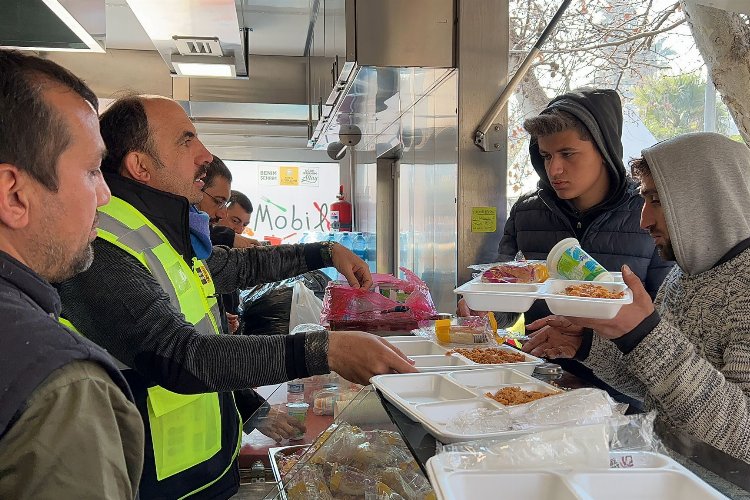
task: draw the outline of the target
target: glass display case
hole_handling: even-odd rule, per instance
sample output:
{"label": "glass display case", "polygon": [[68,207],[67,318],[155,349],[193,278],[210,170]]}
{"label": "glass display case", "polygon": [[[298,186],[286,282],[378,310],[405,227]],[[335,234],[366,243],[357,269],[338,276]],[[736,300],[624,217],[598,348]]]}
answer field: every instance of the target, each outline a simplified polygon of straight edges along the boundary
{"label": "glass display case", "polygon": [[[435,497],[423,468],[423,463],[418,462],[372,386],[364,388],[353,386],[335,376],[310,378],[260,389],[268,404],[258,410],[251,421],[252,429],[248,426],[240,457],[241,468],[247,469],[260,462],[272,472],[272,478],[267,478],[264,494],[259,496],[260,488],[256,485],[254,498],[309,499],[355,498],[423,500]],[[295,422],[305,422],[303,432]],[[299,384],[303,385],[302,398],[298,392]],[[282,438],[274,443],[277,436]]]}
{"label": "glass display case", "polygon": [[[258,471],[261,463],[266,472],[265,483],[254,485],[253,494],[244,496],[242,488],[237,498],[328,499],[350,499],[359,498],[388,500],[436,498],[426,472],[427,461],[441,450],[442,445],[418,422],[414,421],[389,402],[371,386],[361,388],[332,375],[315,377],[258,389],[268,401],[245,426],[247,433],[240,456],[240,466],[246,472],[245,477],[252,478],[253,464]],[[669,457],[729,498],[750,498],[750,465],[734,458],[685,434],[663,429],[656,429]],[[547,382],[552,378],[558,387],[569,389],[591,386],[587,381],[565,371],[560,375],[540,375]],[[293,423],[304,421],[304,432]]]}

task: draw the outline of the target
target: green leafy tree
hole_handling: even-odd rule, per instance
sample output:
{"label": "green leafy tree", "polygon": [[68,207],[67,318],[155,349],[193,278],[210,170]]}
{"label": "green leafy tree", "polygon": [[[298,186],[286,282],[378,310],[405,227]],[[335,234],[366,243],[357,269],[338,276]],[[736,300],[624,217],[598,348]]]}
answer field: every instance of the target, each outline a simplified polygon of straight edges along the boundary
{"label": "green leafy tree", "polygon": [[[634,102],[645,125],[658,140],[663,140],[685,133],[702,131],[704,119],[705,87],[706,83],[700,74],[691,73],[674,76],[664,76],[648,78],[640,85],[634,89]],[[729,114],[725,106],[717,98],[717,132],[726,134],[730,131]]]}

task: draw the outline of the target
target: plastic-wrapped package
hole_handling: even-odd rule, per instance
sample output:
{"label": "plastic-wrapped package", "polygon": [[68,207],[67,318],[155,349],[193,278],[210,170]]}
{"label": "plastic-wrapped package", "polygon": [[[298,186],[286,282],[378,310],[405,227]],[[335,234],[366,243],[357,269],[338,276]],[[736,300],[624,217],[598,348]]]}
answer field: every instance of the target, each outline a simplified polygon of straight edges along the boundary
{"label": "plastic-wrapped package", "polygon": [[628,406],[615,402],[604,390],[586,388],[558,394],[528,403],[496,409],[482,408],[469,410],[458,413],[448,423],[448,429],[455,432],[497,432],[515,430],[537,430],[568,425],[588,425],[606,421],[613,416],[622,415]]}
{"label": "plastic-wrapped package", "polygon": [[363,498],[366,500],[404,500],[404,498],[384,483],[379,481],[375,483],[374,487],[368,487]]}
{"label": "plastic-wrapped package", "polygon": [[326,440],[315,453],[311,460],[314,463],[319,463],[343,461],[349,460],[351,455],[361,443],[366,442],[367,438],[363,431],[357,427],[344,423],[338,425]]}
{"label": "plastic-wrapped package", "polygon": [[436,340],[442,344],[487,344],[492,336],[492,330],[489,324],[489,319],[485,316],[469,316],[457,318],[436,320],[434,328]]}
{"label": "plastic-wrapped package", "polygon": [[317,415],[334,415],[335,406],[338,401],[350,401],[354,399],[359,391],[343,390],[337,387],[329,388],[323,389],[315,393],[313,397],[313,413]]}
{"label": "plastic-wrapped package", "polygon": [[401,267],[407,279],[401,280],[390,275],[373,274],[374,285],[389,285],[403,291],[407,296],[403,301],[391,299],[375,291],[353,288],[345,284],[334,282],[328,283],[323,301],[323,309],[321,315],[321,323],[328,323],[332,329],[357,329],[367,331],[408,331],[418,327],[418,321],[435,318],[437,312],[426,284],[410,271]]}
{"label": "plastic-wrapped package", "polygon": [[601,422],[615,415],[623,414],[627,406],[616,402],[603,390],[591,388],[586,388],[562,393],[513,408],[514,429],[524,429],[546,427],[556,425],[586,425]]}
{"label": "plastic-wrapped package", "polygon": [[[505,341],[514,336],[512,333],[501,328],[497,330],[497,335],[493,334],[492,329],[488,323],[487,327],[482,326],[484,337],[484,342],[478,347],[497,347],[505,343]],[[454,342],[447,343],[441,342],[438,337],[434,326],[426,325],[419,328],[411,330],[412,335],[425,338],[438,343],[442,346],[450,348],[459,347],[465,347],[469,344]],[[454,318],[458,326],[461,326],[463,318]],[[525,337],[515,337],[525,340]],[[476,316],[470,316],[469,318],[476,318]],[[474,338],[472,338],[472,344],[474,344]]]}
{"label": "plastic-wrapped package", "polygon": [[513,261],[499,264],[484,271],[481,275],[481,281],[485,283],[541,283],[550,277],[545,263],[541,261],[523,261]]}
{"label": "plastic-wrapped package", "polygon": [[521,436],[475,441],[446,445],[437,457],[441,466],[459,470],[504,470],[510,468],[595,468],[606,469],[609,465],[609,453],[608,438],[605,424],[601,423],[587,426],[553,428]]}
{"label": "plastic-wrapped package", "polygon": [[398,467],[387,467],[377,474],[378,480],[402,498],[421,499],[432,492],[432,488],[428,480],[420,473],[413,471],[405,471]]}
{"label": "plastic-wrapped package", "polygon": [[541,260],[526,260],[522,252],[518,251],[513,261],[491,263],[489,264],[477,264],[468,266],[469,268],[479,272],[481,281],[487,283],[541,283],[545,281],[549,278],[549,272],[545,261]]}
{"label": "plastic-wrapped package", "polygon": [[549,428],[528,434],[465,442],[441,446],[436,456],[440,467],[456,470],[475,470],[488,471],[512,468],[535,469],[592,469],[648,466],[647,464],[613,463],[610,452],[626,453],[635,452],[635,456],[648,457],[644,452],[668,454],[667,450],[654,431],[655,412],[627,416],[617,413],[610,417],[602,417],[598,423],[584,425],[573,423],[569,426]]}
{"label": "plastic-wrapped package", "polygon": [[511,430],[513,425],[513,420],[509,412],[506,408],[491,409],[487,408],[480,408],[463,411],[458,413],[448,422],[447,429],[452,432],[463,433],[490,433]]}
{"label": "plastic-wrapped package", "polygon": [[330,491],[322,474],[318,468],[307,466],[303,466],[290,482],[285,486],[287,497],[291,500],[333,500],[334,498]]}
{"label": "plastic-wrapped package", "polygon": [[608,426],[609,446],[612,451],[640,451],[655,452],[665,454],[669,453],[659,437],[655,434],[654,425],[655,419],[657,414],[655,410],[651,412],[626,416],[624,415],[608,420]]}
{"label": "plastic-wrapped package", "polygon": [[[291,478],[286,489],[294,488],[295,498],[323,498],[346,499],[362,498],[376,500],[434,500],[435,496],[430,484],[397,433],[384,430],[363,430],[346,422],[331,425],[324,433],[325,442],[311,447],[300,460],[307,462],[303,465],[298,465],[289,473]],[[320,497],[318,482],[326,486],[329,497]],[[314,469],[315,475],[308,471],[300,471],[300,467]]]}
{"label": "plastic-wrapped package", "polygon": [[374,485],[375,481],[370,477],[353,467],[335,464],[332,468],[329,483],[330,490],[333,495],[347,495],[359,497],[364,497],[366,489],[370,486]]}

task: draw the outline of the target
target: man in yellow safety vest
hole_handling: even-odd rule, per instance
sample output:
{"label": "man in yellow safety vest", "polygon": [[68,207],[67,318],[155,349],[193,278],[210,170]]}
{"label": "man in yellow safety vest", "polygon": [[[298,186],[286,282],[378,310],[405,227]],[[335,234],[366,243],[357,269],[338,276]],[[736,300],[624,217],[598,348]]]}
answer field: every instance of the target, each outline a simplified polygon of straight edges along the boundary
{"label": "man in yellow safety vest", "polygon": [[291,277],[311,270],[334,265],[354,287],[370,287],[371,277],[366,264],[343,246],[326,242],[312,244],[238,249],[210,245],[207,215],[191,207],[203,197],[203,176],[212,157],[198,138],[194,125],[177,102],[158,96],[132,96],[117,100],[100,118],[100,128],[108,151],[102,166],[113,199],[100,210],[99,238],[94,242],[95,256],[91,269],[58,286],[63,302],[63,314],[81,333],[103,347],[126,367],[124,371],[146,424],[146,456],[140,492],[143,498],[180,498],[198,494],[203,498],[228,498],[239,489],[238,457],[242,423],[231,391],[335,371],[353,382],[366,383],[374,374],[415,371],[408,359],[380,338],[361,332],[330,332],[322,330],[301,335],[256,336],[221,335],[216,296],[240,288]]}

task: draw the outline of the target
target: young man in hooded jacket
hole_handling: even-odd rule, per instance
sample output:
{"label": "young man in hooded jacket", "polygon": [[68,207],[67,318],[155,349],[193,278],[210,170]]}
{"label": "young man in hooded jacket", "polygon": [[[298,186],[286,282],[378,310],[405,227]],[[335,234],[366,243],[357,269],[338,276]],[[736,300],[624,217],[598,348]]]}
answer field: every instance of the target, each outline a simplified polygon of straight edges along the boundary
{"label": "young man in hooded jacket", "polygon": [[[612,386],[644,401],[646,409],[657,409],[659,419],[669,427],[674,427],[750,464],[750,283],[750,150],[744,145],[712,132],[682,135],[644,150],[642,159],[631,162],[634,174],[641,179],[640,193],[645,200],[640,225],[649,231],[664,259],[675,259],[677,264],[663,282],[653,303],[646,290],[629,269],[623,267],[623,278],[633,292],[634,300],[610,320],[554,317],[523,348],[531,353],[556,351],[560,357],[576,356]],[[569,328],[591,327],[594,333],[576,337],[565,335]]]}
{"label": "young man in hooded jacket", "polygon": [[[511,210],[499,247],[498,261],[511,261],[520,250],[527,259],[546,259],[550,250],[560,240],[571,237],[578,239],[582,248],[610,271],[617,270],[626,263],[641,280],[650,294],[654,295],[673,263],[661,259],[650,236],[638,226],[643,201],[638,194],[637,184],[627,176],[622,158],[623,150],[621,139],[623,118],[620,98],[616,91],[607,89],[578,89],[554,98],[538,116],[525,120],[524,126],[531,136],[529,151],[532,163],[540,179],[536,190],[520,197]],[[543,301],[537,301],[525,315],[525,321],[530,322],[551,314]],[[459,303],[459,312],[464,315],[470,314],[464,303]],[[508,315],[502,323],[511,324],[516,315]]]}

